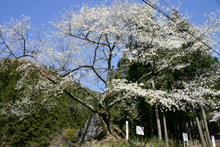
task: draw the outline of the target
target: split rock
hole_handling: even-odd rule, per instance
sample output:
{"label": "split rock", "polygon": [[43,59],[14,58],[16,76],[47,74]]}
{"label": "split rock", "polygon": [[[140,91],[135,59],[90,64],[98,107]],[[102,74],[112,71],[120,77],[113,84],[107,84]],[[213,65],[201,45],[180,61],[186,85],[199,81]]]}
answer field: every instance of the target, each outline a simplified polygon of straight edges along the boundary
{"label": "split rock", "polygon": [[107,134],[108,131],[107,126],[101,116],[100,117],[98,113],[97,113],[90,115],[90,116],[83,127],[80,129],[78,129],[75,135],[76,135],[77,138],[78,136],[78,140],[81,145],[87,142],[88,141],[95,139],[100,140],[104,138]]}

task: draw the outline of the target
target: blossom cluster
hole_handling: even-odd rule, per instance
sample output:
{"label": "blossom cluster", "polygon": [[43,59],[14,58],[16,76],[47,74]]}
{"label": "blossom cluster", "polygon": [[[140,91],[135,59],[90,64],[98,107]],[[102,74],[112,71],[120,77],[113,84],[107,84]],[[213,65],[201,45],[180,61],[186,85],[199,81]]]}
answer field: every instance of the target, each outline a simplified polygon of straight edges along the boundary
{"label": "blossom cluster", "polygon": [[125,90],[126,92],[125,91],[126,96],[133,97],[141,97],[145,99],[145,101],[151,105],[156,105],[161,107],[161,111],[166,110],[172,110],[170,111],[180,110],[184,111],[188,110],[192,110],[195,108],[205,107],[210,106],[217,106],[213,98],[212,100],[212,96],[215,96],[220,95],[220,91],[218,91],[214,90],[209,87],[205,88],[204,85],[205,84],[199,85],[197,80],[189,82],[181,82],[185,88],[183,89],[174,89],[168,92],[168,91],[159,90],[155,90],[143,88],[143,84],[132,83],[128,83],[128,81],[123,79],[114,79],[112,82],[114,91],[115,90]]}

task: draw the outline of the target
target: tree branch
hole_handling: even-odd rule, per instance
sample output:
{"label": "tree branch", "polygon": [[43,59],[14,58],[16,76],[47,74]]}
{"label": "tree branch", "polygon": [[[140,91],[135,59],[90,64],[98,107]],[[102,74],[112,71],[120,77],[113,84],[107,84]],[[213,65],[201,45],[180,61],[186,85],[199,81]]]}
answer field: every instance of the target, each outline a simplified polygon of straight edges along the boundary
{"label": "tree branch", "polygon": [[176,64],[181,62],[182,61],[178,61],[173,63],[172,63],[169,65],[165,67],[160,69],[161,70],[153,71],[152,71],[144,75],[140,78],[139,78],[137,82],[139,83],[144,79],[149,76],[153,74],[156,74],[163,70],[165,70],[171,67],[172,66],[174,66]]}
{"label": "tree branch", "polygon": [[83,87],[78,83],[75,81],[75,82],[80,88],[80,89],[84,90],[87,94],[92,96],[92,97],[98,101],[102,108],[104,107],[103,104],[99,99],[100,98],[98,98],[90,92],[84,87]]}
{"label": "tree branch", "polygon": [[86,65],[82,65],[84,66],[79,66],[78,68],[74,69],[67,73],[62,76],[64,77],[68,75],[73,72],[83,68],[88,68],[92,69],[95,74],[99,77],[102,82],[106,83],[106,82],[98,73],[95,69],[94,66]]}
{"label": "tree branch", "polygon": [[112,98],[113,98],[123,92],[125,90],[120,90],[122,91],[119,91],[112,95],[107,96],[103,101],[104,104],[109,100]]}
{"label": "tree branch", "polygon": [[107,46],[109,45],[104,43],[99,43],[95,41],[93,41],[89,39],[88,39],[87,35],[86,38],[84,38],[74,35],[70,33],[66,35],[69,35],[73,37],[87,41],[95,44],[99,44]]}
{"label": "tree branch", "polygon": [[[93,112],[97,112],[94,108],[93,106],[78,98],[73,95],[68,89],[64,88],[63,87],[63,91],[71,98],[76,101],[80,103],[91,110]],[[36,65],[29,61],[41,74],[42,75],[54,84],[58,85],[58,87],[59,85],[61,89],[62,87],[58,84],[60,83],[58,83],[54,80],[48,75],[37,67]]]}
{"label": "tree branch", "polygon": [[128,99],[127,95],[126,97],[125,95],[124,97],[116,99],[115,101],[111,102],[108,106],[108,108],[111,108],[116,104],[124,100]]}
{"label": "tree branch", "polygon": [[95,51],[93,63],[93,67],[94,65],[96,60],[97,50],[99,46],[100,41],[102,37],[102,34],[101,34],[96,48]]}

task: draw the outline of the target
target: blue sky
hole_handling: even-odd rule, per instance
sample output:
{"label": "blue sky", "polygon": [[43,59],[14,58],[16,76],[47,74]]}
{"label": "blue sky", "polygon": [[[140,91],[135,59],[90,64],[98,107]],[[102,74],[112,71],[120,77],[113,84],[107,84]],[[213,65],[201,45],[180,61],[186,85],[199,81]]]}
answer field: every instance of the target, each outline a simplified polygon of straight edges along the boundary
{"label": "blue sky", "polygon": [[[185,13],[187,9],[188,14],[192,14],[191,18],[190,23],[193,23],[200,24],[205,21],[205,18],[203,14],[210,14],[212,12],[216,12],[217,9],[220,9],[220,5],[214,0],[180,0],[181,5],[180,9],[181,13]],[[178,1],[176,0],[168,0],[173,4],[174,4]],[[165,4],[162,2],[166,2],[166,0],[159,0],[160,4]]]}
{"label": "blue sky", "polygon": [[[77,5],[81,6],[84,3],[88,3],[92,1],[90,0],[0,0],[0,25],[4,24],[3,23],[3,22],[7,22],[12,18],[18,19],[22,14],[30,16],[32,24],[38,27],[39,27],[41,23],[46,24],[47,24],[49,20],[50,22],[54,16],[54,15],[59,16],[59,12],[64,12],[64,8],[68,10],[72,5]],[[191,19],[190,22],[191,23],[195,22],[196,24],[200,24],[205,21],[203,14],[204,13],[208,14],[212,11],[216,11],[216,9],[220,9],[220,7],[215,0],[180,0],[181,4],[180,11],[181,13],[185,13],[187,9],[189,14],[193,14]],[[106,0],[93,0],[92,3],[94,4],[101,3]],[[178,2],[178,0],[169,0],[170,4],[174,4]],[[165,4],[164,2],[168,3],[167,2],[167,0],[159,0],[157,1],[161,4]],[[135,0],[138,2],[142,3],[142,0]],[[108,0],[108,4],[109,3],[113,0]]]}

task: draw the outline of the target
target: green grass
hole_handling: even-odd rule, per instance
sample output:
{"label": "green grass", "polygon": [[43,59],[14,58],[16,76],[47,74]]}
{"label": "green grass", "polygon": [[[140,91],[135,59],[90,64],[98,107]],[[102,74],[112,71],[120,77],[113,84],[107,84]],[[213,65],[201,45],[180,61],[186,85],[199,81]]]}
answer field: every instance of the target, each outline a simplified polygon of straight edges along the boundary
{"label": "green grass", "polygon": [[[132,145],[125,140],[124,141],[119,143],[109,142],[108,143],[106,146],[107,147],[143,147],[143,146],[147,147],[182,147],[183,145],[183,141],[179,140],[180,141],[175,141],[171,139],[169,141],[169,146],[167,146],[166,142],[164,141],[166,140],[161,140],[156,137],[152,138],[148,138],[143,140],[138,140],[137,138],[133,138],[129,141],[132,141],[133,145]],[[201,145],[196,143],[196,141],[189,141],[188,143],[190,147],[201,147]]]}

